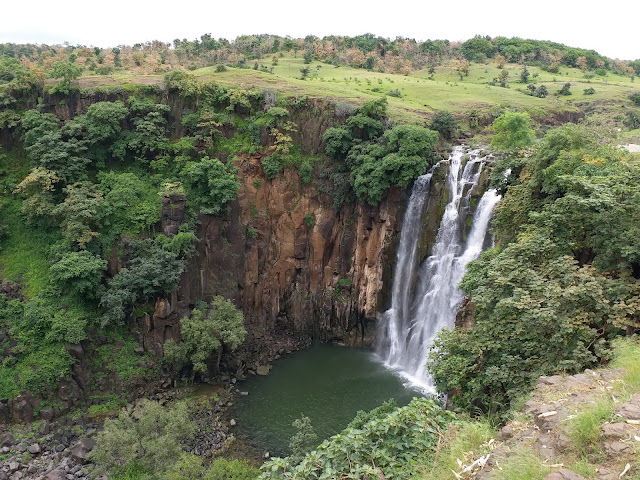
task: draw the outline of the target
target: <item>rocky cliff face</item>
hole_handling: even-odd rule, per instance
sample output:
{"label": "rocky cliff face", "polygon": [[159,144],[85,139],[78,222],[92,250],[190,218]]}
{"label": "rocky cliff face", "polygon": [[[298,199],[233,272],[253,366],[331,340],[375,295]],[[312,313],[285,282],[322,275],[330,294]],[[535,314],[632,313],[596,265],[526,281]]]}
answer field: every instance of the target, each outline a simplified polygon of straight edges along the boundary
{"label": "rocky cliff face", "polygon": [[[264,177],[260,156],[241,158],[237,163],[242,186],[225,219],[203,215],[199,216],[197,254],[192,258],[175,297],[158,300],[155,313],[145,318],[144,328],[147,345],[160,353],[162,341],[178,336],[180,319],[197,300],[209,300],[218,293],[232,299],[244,312],[248,331],[263,346],[275,335],[327,341],[341,341],[353,346],[371,346],[375,336],[375,325],[378,314],[388,308],[397,243],[408,192],[394,188],[379,206],[348,205],[340,212],[334,211],[331,197],[317,192],[316,185],[303,185],[295,169],[287,169],[271,181]],[[440,162],[434,172],[429,202],[425,211],[426,228],[420,243],[421,258],[427,257],[433,246],[445,206],[450,195],[446,186],[448,162]],[[178,228],[184,204],[175,199],[164,203],[163,230]],[[484,173],[479,184],[471,193],[472,210],[487,186],[489,175]]]}
{"label": "rocky cliff face", "polygon": [[188,304],[202,298],[206,300],[219,293],[231,298],[243,309],[249,330],[258,337],[275,333],[301,334],[315,339],[344,341],[349,344],[364,346],[371,344],[377,311],[384,309],[384,277],[389,276],[395,253],[393,246],[399,227],[406,198],[404,191],[392,190],[386,200],[376,207],[362,206],[346,206],[340,213],[334,210],[330,196],[318,193],[314,185],[302,185],[296,170],[287,169],[274,180],[264,178],[260,157],[244,158],[238,162],[241,188],[226,220],[200,215],[197,252],[182,280],[178,295],[179,303]]}

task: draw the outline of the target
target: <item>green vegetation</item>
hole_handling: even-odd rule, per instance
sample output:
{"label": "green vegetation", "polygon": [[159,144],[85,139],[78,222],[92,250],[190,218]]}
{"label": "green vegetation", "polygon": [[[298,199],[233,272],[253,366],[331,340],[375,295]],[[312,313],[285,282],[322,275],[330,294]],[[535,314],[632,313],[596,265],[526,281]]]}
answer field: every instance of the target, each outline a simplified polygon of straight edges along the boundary
{"label": "green vegetation", "polygon": [[191,317],[181,320],[181,341],[178,345],[172,340],[167,340],[164,345],[165,361],[178,365],[188,362],[193,366],[194,372],[206,373],[208,369],[206,362],[217,349],[219,351],[218,364],[222,353],[221,346],[233,351],[243,342],[247,332],[244,328],[244,318],[241,311],[236,308],[231,301],[217,295],[212,301],[207,312],[196,308],[192,312]]}
{"label": "green vegetation", "polygon": [[135,413],[123,409],[116,419],[105,420],[104,430],[97,435],[97,444],[90,454],[90,460],[95,464],[97,472],[106,473],[110,475],[123,474],[132,468],[148,472],[164,473],[180,455],[182,442],[196,431],[196,426],[189,418],[186,404],[178,404],[168,409],[155,402],[144,401]]}
{"label": "green vegetation", "polygon": [[[351,193],[332,190],[348,184],[357,198],[372,205],[378,204],[391,186],[405,187],[413,180],[426,171],[428,166],[435,163],[434,148],[438,138],[437,133],[416,125],[400,125],[384,132],[383,121],[386,114],[386,99],[366,103],[347,119],[343,126],[327,129],[323,136],[326,146],[325,152],[337,162],[333,171],[324,173],[335,184],[328,188],[336,199],[350,198]],[[340,177],[343,179],[336,185],[335,180]]]}
{"label": "green vegetation", "polygon": [[485,252],[479,260],[471,263],[461,285],[475,303],[473,328],[441,332],[429,367],[440,391],[449,392],[454,405],[467,409],[477,408],[489,412],[505,411],[514,399],[530,389],[538,376],[561,372],[574,373],[609,358],[608,342],[624,332],[634,332],[638,327],[639,285],[636,277],[640,262],[636,219],[640,213],[640,170],[636,162],[619,150],[607,145],[607,139],[583,127],[567,125],[548,132],[541,142],[525,157],[514,154],[512,175],[516,176],[497,211],[494,228],[501,245]]}
{"label": "green vegetation", "polygon": [[419,459],[432,458],[437,448],[439,437],[453,417],[451,413],[441,410],[433,401],[422,398],[413,400],[409,405],[389,412],[387,407],[377,410],[364,421],[361,416],[357,424],[348,426],[344,431],[323,442],[316,450],[306,454],[301,461],[290,458],[274,458],[263,464],[261,478],[267,479],[290,478],[341,478],[356,479],[368,476],[391,478],[406,478],[415,473],[415,462]]}

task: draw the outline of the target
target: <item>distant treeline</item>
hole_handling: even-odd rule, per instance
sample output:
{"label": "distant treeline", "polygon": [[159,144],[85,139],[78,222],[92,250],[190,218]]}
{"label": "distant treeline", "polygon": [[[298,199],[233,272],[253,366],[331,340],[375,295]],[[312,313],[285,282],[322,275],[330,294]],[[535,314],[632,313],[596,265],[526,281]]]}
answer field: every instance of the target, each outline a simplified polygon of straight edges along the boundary
{"label": "distant treeline", "polygon": [[190,69],[221,64],[242,67],[251,62],[265,59],[276,65],[278,56],[285,54],[301,55],[308,62],[316,60],[335,65],[344,65],[383,72],[408,74],[412,71],[440,64],[450,58],[483,63],[491,59],[500,62],[535,64],[556,72],[560,66],[575,67],[585,70],[604,70],[626,75],[640,75],[640,60],[630,62],[606,58],[595,51],[571,47],[555,42],[516,38],[477,36],[462,43],[445,40],[428,40],[421,42],[411,38],[397,37],[393,40],[368,33],[355,36],[329,36],[321,38],[311,35],[301,38],[282,37],[268,34],[239,36],[233,41],[222,38],[216,39],[207,33],[194,40],[176,39],[171,43],[155,41],[106,49],[79,45],[0,44],[0,57],[17,58],[26,66],[48,70],[54,62],[67,59],[97,74],[110,74],[119,69],[133,73],[163,73],[179,67]]}

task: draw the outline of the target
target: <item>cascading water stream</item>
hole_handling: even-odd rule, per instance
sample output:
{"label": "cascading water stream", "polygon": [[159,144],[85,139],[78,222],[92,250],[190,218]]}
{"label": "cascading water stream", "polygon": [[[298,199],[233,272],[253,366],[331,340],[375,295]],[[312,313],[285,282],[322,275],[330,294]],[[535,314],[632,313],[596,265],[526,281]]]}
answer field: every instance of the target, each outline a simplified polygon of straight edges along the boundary
{"label": "cascading water stream", "polygon": [[[482,251],[492,211],[500,199],[494,190],[487,191],[478,203],[467,239],[463,241],[464,222],[469,210],[471,190],[477,183],[484,164],[475,151],[471,152],[471,158],[460,172],[465,151],[462,147],[455,147],[449,158],[449,171],[447,182],[451,198],[445,209],[431,255],[418,267],[417,250],[418,241],[422,233],[422,222],[431,179],[429,174],[419,178],[414,186],[405,215],[397,255],[397,262],[393,283],[391,308],[383,314],[378,344],[378,353],[389,367],[399,371],[413,384],[430,393],[434,392],[433,385],[425,370],[429,349],[437,332],[443,328],[451,328],[464,294],[457,288],[469,261],[478,257]],[[418,268],[415,289],[412,283]]]}

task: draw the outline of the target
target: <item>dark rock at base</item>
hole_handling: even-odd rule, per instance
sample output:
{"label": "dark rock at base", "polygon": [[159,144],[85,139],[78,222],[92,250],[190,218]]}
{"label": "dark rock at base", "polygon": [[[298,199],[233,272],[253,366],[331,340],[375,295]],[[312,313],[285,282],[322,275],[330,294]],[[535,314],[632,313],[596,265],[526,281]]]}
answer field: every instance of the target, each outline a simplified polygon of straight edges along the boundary
{"label": "dark rock at base", "polygon": [[1,436],[0,437],[0,447],[8,447],[14,444],[14,439],[13,435],[9,433],[6,433]]}

